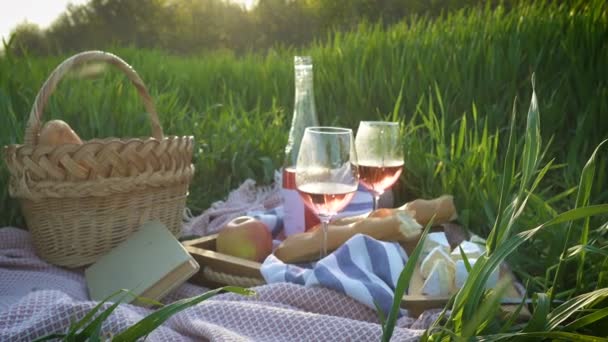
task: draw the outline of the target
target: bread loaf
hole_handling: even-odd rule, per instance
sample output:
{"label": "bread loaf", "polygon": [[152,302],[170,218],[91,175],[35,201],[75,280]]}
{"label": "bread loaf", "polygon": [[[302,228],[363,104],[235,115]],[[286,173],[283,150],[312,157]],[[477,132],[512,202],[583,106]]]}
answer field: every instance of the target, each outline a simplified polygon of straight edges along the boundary
{"label": "bread loaf", "polygon": [[57,146],[65,144],[82,144],[81,139],[67,123],[61,120],[52,120],[45,123],[41,129],[38,141],[39,145],[44,145]]}
{"label": "bread loaf", "polygon": [[[357,233],[364,234],[379,240],[388,241],[403,241],[414,240],[418,238],[421,232],[422,228],[408,213],[401,211],[385,217],[369,217],[350,224],[335,225],[331,223],[328,227],[327,240],[327,247],[328,251],[332,251],[336,249]],[[275,256],[287,263],[301,262],[313,260],[318,258],[322,240],[323,233],[321,229],[292,235],[283,241],[274,252]]]}
{"label": "bread loaf", "polygon": [[[424,226],[428,224],[434,215],[433,224],[449,222],[457,217],[456,211],[453,201],[453,196],[445,195],[434,199],[428,200],[418,199],[395,209],[379,209],[369,214],[343,218],[332,222],[328,227],[327,244],[328,252],[336,249],[353,236],[359,233],[364,234],[379,240],[406,242],[418,239]],[[318,225],[310,231],[289,236],[274,252],[275,256],[287,263],[310,261],[316,259],[319,255],[323,233]]]}

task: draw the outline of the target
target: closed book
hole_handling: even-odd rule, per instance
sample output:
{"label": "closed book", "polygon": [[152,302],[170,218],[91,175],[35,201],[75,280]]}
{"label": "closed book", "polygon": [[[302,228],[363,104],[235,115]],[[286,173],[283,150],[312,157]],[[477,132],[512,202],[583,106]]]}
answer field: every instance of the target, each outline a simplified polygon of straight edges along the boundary
{"label": "closed book", "polygon": [[[85,270],[85,276],[90,298],[99,301],[104,299],[122,289],[130,290],[133,294],[127,295],[123,301],[132,302],[137,298],[133,295],[155,300],[159,300],[169,292],[185,282],[199,270],[199,265],[183,246],[161,222],[152,221],[144,224],[140,229],[114,248]],[[139,300],[136,304],[143,304]]]}

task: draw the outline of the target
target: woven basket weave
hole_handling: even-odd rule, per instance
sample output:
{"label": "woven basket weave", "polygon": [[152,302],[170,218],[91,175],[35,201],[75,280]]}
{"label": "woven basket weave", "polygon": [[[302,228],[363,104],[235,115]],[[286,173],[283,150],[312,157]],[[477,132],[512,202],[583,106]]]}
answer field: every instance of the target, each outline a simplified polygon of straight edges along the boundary
{"label": "woven basket weave", "polygon": [[[5,146],[5,158],[10,175],[9,192],[12,197],[18,198],[38,255],[50,263],[67,267],[78,267],[93,263],[112,248],[127,238],[146,221],[155,219],[161,221],[177,236],[181,231],[183,212],[190,182],[195,171],[192,163],[193,137],[164,137],[153,102],[141,79],[129,65],[117,56],[99,51],[87,51],[73,56],[62,63],[53,71],[38,93],[27,123],[23,145]],[[83,141],[83,145],[69,144],[54,146],[37,145],[44,106],[57,84],[69,70],[76,66],[89,61],[110,63],[126,74],[137,90],[149,115],[153,137],[141,139],[126,139],[112,138]]]}

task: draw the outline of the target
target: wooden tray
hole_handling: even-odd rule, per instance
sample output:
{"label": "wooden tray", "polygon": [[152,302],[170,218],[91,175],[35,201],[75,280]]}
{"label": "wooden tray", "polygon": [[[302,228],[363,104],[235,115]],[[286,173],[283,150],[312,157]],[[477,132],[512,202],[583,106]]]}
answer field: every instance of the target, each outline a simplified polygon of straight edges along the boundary
{"label": "wooden tray", "polygon": [[[261,263],[255,262],[221,253],[216,252],[216,242],[217,234],[216,234],[192,240],[184,241],[183,245],[199,264],[200,268],[199,272],[192,277],[189,281],[195,284],[210,288],[215,288],[227,285],[236,285],[241,286],[250,284],[227,283],[213,276],[213,273],[221,273],[254,280],[257,280],[259,284],[263,284],[264,280],[260,271]],[[246,279],[245,283],[249,282]]]}
{"label": "wooden tray", "polygon": [[[246,278],[246,282],[253,280],[263,285],[264,281],[260,271],[261,263],[251,261],[216,252],[216,242],[217,234],[208,236],[183,242],[184,246],[199,264],[201,268],[198,273],[190,279],[192,283],[210,288],[215,288],[227,285],[249,286],[245,284],[238,284],[239,277]],[[447,303],[450,297],[433,297],[420,294],[424,280],[417,267],[410,282],[411,292],[403,296],[401,307],[409,310],[413,316],[417,316],[424,311],[431,309],[443,308]],[[503,312],[507,313],[512,312],[516,309],[522,296],[515,285],[516,280],[509,268],[504,265],[501,269],[500,277],[511,279],[511,284],[508,288],[504,301],[508,303],[503,305]],[[444,231],[452,245],[457,245],[466,238],[459,226],[453,225],[445,225],[441,227],[433,227],[432,231]],[[213,273],[217,272],[235,276],[237,281],[230,283],[216,278]],[[401,245],[410,256],[417,242],[409,242]],[[520,314],[520,319],[525,319],[531,316],[525,305]]]}
{"label": "wooden tray", "polygon": [[[407,309],[413,316],[417,316],[423,312],[430,309],[442,308],[449,302],[449,297],[439,297],[429,296],[422,294],[424,279],[420,272],[419,267],[416,267],[411,279],[408,294],[404,295],[402,299],[401,307]],[[502,309],[503,313],[510,313],[515,311],[518,305],[522,301],[523,296],[515,285],[517,281],[515,277],[506,265],[503,264],[500,269],[499,280],[505,279],[509,280],[510,284],[507,288],[503,302]],[[523,320],[530,317],[530,313],[525,304],[520,313],[520,319]]]}

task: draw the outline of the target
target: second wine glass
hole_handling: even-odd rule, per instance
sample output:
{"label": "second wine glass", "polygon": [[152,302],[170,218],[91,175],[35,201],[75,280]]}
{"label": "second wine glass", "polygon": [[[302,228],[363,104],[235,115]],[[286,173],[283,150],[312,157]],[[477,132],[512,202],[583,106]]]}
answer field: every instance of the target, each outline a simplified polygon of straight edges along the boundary
{"label": "second wine glass", "polygon": [[296,164],[296,186],[305,204],[317,214],[321,222],[323,231],[321,251],[321,257],[327,256],[327,230],[330,219],[347,206],[354,196],[358,186],[359,178],[357,163],[357,155],[354,147],[352,129],[333,127],[307,127],[302,139]]}
{"label": "second wine glass", "polygon": [[400,141],[400,131],[398,122],[372,121],[361,121],[357,133],[355,141],[356,149],[359,158],[358,161],[361,184],[373,194],[373,210],[378,209],[378,201],[380,196],[397,181],[402,172],[404,161],[403,150]]}

